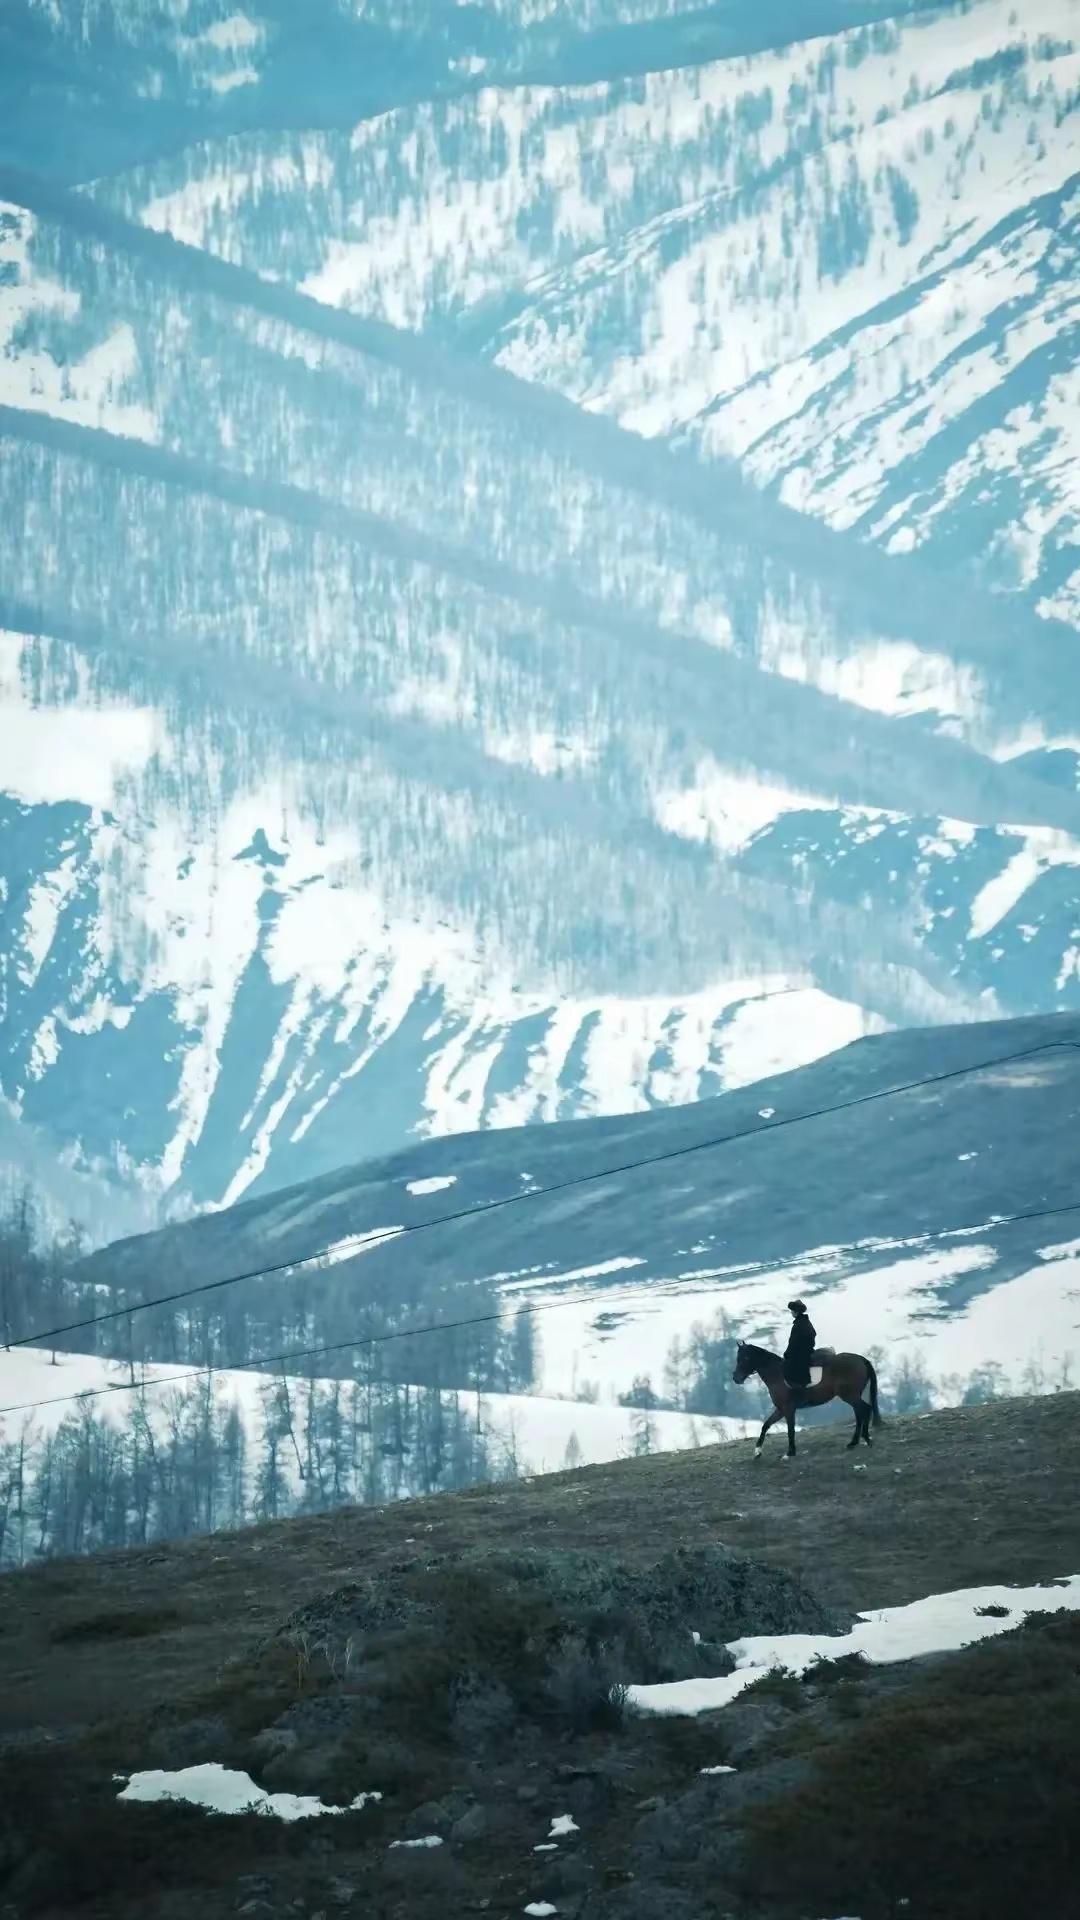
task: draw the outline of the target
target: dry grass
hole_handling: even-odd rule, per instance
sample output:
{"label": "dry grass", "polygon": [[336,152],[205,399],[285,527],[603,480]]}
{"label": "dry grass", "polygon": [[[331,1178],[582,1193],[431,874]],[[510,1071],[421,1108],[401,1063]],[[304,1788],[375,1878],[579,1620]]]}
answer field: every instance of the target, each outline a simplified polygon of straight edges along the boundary
{"label": "dry grass", "polygon": [[813,1779],[802,1789],[747,1813],[746,1885],[778,1916],[803,1913],[809,1893],[820,1910],[857,1911],[868,1920],[903,1912],[955,1920],[1012,1920],[1023,1910],[1050,1920],[1075,1914],[1080,1842],[1075,1816],[1077,1754],[1080,1750],[1080,1618],[1065,1614],[1030,1623],[1020,1631],[942,1662],[931,1677],[874,1702],[854,1726],[820,1748]]}
{"label": "dry grass", "polygon": [[[183,1808],[118,1806],[111,1772],[150,1764],[151,1743],[198,1714],[220,1714],[228,1733],[218,1759],[246,1766],[247,1740],[290,1707],[357,1684],[313,1646],[274,1639],[284,1617],[353,1582],[388,1590],[388,1575],[454,1552],[568,1548],[651,1566],[670,1548],[725,1543],[797,1575],[829,1605],[852,1609],[908,1601],[945,1588],[1009,1580],[1026,1583],[1080,1570],[1080,1514],[1061,1465],[1080,1396],[1064,1395],[891,1422],[858,1475],[835,1432],[808,1433],[795,1463],[754,1462],[749,1445],[655,1457],[375,1511],[351,1510],[249,1531],[41,1567],[0,1579],[0,1910],[58,1920],[224,1920],[238,1909],[237,1876],[262,1873],[272,1884],[272,1913],[335,1911],[333,1876],[353,1881],[365,1920],[430,1920],[487,1898],[499,1920],[539,1897],[571,1914],[576,1897],[557,1881],[569,1862],[532,1853],[548,1816],[580,1794],[591,1920],[622,1914],[628,1874],[647,1903],[654,1871],[692,1897],[695,1915],[782,1920],[811,1910],[883,1920],[902,1880],[909,1889],[905,1920],[995,1920],[1023,1904],[1054,1920],[1072,1910],[1058,1895],[1078,1881],[1064,1804],[1080,1733],[1075,1630],[1066,1623],[1007,1637],[901,1689],[840,1661],[802,1681],[750,1689],[739,1712],[761,1715],[762,1752],[738,1761],[741,1781],[777,1754],[812,1763],[812,1776],[780,1802],[745,1813],[750,1879],[736,1892],[733,1827],[696,1824],[721,1850],[714,1865],[645,1862],[638,1831],[652,1797],[675,1798],[727,1753],[725,1718],[577,1726],[563,1711],[526,1720],[514,1687],[464,1684],[461,1662],[407,1648],[388,1679],[393,1711],[378,1724],[362,1715],[340,1747],[334,1799],[377,1785],[388,1799],[362,1815],[287,1827],[257,1819],[217,1821]],[[451,1783],[467,1785],[491,1814],[491,1836],[474,1851],[447,1848],[431,1859],[387,1851],[410,1811]],[[466,1581],[460,1601],[474,1639],[512,1667],[543,1621],[524,1623]],[[572,1647],[557,1686],[574,1699]],[[431,1715],[433,1682],[448,1711]]]}
{"label": "dry grass", "polygon": [[[750,1443],[613,1463],[510,1487],[487,1488],[379,1509],[353,1509],[246,1530],[38,1567],[0,1577],[0,1639],[6,1681],[0,1697],[0,1731],[93,1721],[133,1694],[181,1704],[234,1654],[252,1646],[291,1610],[360,1575],[378,1578],[382,1567],[437,1551],[526,1546],[582,1548],[648,1564],[672,1547],[724,1542],[802,1578],[827,1605],[854,1608],[902,1603],[940,1589],[1006,1579],[1024,1583],[1080,1569],[1080,1508],[1063,1488],[1069,1435],[1080,1418],[1080,1394],[1071,1393],[889,1421],[863,1473],[855,1473],[840,1436],[825,1429],[806,1435],[796,1461],[781,1465],[779,1451],[755,1464]],[[152,1636],[85,1639],[83,1622],[145,1614],[159,1622]]]}

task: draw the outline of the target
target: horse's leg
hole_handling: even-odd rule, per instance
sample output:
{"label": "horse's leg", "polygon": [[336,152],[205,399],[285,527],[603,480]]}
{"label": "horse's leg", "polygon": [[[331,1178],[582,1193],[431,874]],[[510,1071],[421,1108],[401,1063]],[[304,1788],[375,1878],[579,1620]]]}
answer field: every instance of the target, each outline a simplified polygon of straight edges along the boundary
{"label": "horse's leg", "polygon": [[755,1447],[754,1455],[755,1459],[761,1456],[764,1440],[768,1432],[780,1417],[780,1410],[775,1408],[763,1423],[759,1437]]}
{"label": "horse's leg", "polygon": [[872,1447],[872,1442],[870,1436],[871,1414],[872,1410],[870,1404],[859,1399],[862,1419],[862,1439],[867,1447]]}
{"label": "horse's leg", "polygon": [[857,1400],[852,1404],[855,1426],[853,1435],[847,1444],[847,1450],[856,1449],[863,1434],[863,1413],[861,1401]]}
{"label": "horse's leg", "polygon": [[789,1399],[786,1415],[786,1419],[788,1435],[788,1448],[786,1458],[792,1458],[796,1456],[795,1431],[795,1407]]}

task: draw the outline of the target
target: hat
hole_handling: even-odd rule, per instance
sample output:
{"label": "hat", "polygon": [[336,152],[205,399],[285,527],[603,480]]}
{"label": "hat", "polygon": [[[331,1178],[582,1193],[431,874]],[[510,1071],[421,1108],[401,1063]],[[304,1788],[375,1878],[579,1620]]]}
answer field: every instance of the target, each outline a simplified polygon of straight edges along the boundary
{"label": "hat", "polygon": [[806,1313],[807,1309],[804,1302],[800,1300],[793,1300],[788,1302],[788,1310],[795,1314]]}

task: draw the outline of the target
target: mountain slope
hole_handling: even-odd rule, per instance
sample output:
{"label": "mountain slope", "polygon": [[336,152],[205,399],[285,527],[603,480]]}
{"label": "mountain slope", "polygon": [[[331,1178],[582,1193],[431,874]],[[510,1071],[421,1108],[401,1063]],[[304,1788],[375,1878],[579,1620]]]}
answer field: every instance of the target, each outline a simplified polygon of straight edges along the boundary
{"label": "mountain slope", "polygon": [[796,43],[684,69],[672,58],[638,82],[506,91],[413,105],[351,131],[277,144],[256,133],[194,148],[165,165],[102,184],[103,194],[144,220],[360,311],[457,334],[504,364],[650,435],[680,433],[710,458],[730,458],[791,504],[905,552],[917,546],[1054,616],[1076,621],[1076,253],[1080,16],[1075,0],[1036,0],[1021,13],[1006,0],[852,20],[846,33],[804,27]]}
{"label": "mountain slope", "polygon": [[[881,1344],[889,1374],[923,1356],[938,1375],[994,1363],[1015,1375],[1029,1363],[1061,1367],[1078,1345],[1075,1132],[1080,1091],[1080,1025],[1075,1016],[879,1035],[790,1074],[677,1111],[440,1141],[101,1250],[77,1274],[114,1307],[262,1266],[284,1269],[228,1291],[233,1324],[252,1327],[302,1296],[306,1327],[345,1344],[338,1366],[350,1373],[353,1341],[369,1327],[428,1326],[527,1307],[537,1311],[536,1389],[568,1394],[590,1378],[612,1394],[650,1371],[658,1388],[671,1345],[721,1313],[745,1337],[780,1338],[791,1292],[805,1293],[823,1341],[860,1351]],[[442,1383],[467,1387],[475,1364],[467,1330],[443,1348]],[[146,1353],[175,1352],[169,1309],[141,1315]],[[227,1364],[231,1333],[211,1295],[205,1336]],[[393,1348],[395,1367],[436,1350],[430,1338]],[[301,1272],[286,1265],[326,1254]]]}
{"label": "mountain slope", "polygon": [[[837,1834],[859,1850],[866,1881],[888,1891],[864,1906],[874,1920],[888,1920],[896,1827],[907,1883],[932,1912],[942,1885],[942,1811],[984,1833],[987,1804],[1002,1809],[1003,1869],[974,1842],[947,1874],[949,1910],[1004,1919],[1041,1874],[1040,1906],[1054,1920],[1070,1911],[1047,1834],[1068,1846],[1068,1754],[1075,1735],[1075,1629],[1043,1621],[1013,1632],[1016,1613],[1040,1601],[1015,1583],[1046,1582],[1048,1607],[1069,1599],[1055,1583],[1076,1560],[1077,1508],[1064,1494],[1060,1433],[1077,1408],[1072,1395],[971,1408],[893,1424],[869,1464],[856,1475],[833,1434],[815,1434],[789,1467],[753,1467],[740,1446],[634,1461],[533,1482],[377,1509],[352,1508],[227,1535],[38,1566],[0,1580],[0,1615],[11,1672],[0,1706],[6,1798],[22,1829],[4,1853],[5,1897],[48,1897],[74,1915],[108,1904],[119,1920],[175,1913],[178,1900],[216,1920],[257,1899],[274,1914],[376,1900],[394,1914],[445,1912],[448,1883],[460,1908],[495,1897],[509,1913],[539,1899],[571,1911],[582,1887],[602,1920],[625,1917],[628,1869],[637,1910],[715,1912],[753,1913],[760,1903],[735,1875],[740,1822],[764,1811],[799,1822],[798,1878],[773,1903],[789,1913],[839,1911]],[[586,1564],[596,1597],[661,1560],[665,1619],[683,1620],[703,1570],[733,1584],[762,1621],[776,1594],[805,1613],[901,1607],[960,1583],[987,1588],[969,1603],[1013,1611],[975,1627],[1005,1633],[992,1647],[856,1672],[831,1667],[800,1686],[770,1685],[719,1711],[673,1724],[653,1716],[579,1733],[506,1716],[473,1738],[464,1712],[454,1742],[439,1740],[440,1678],[415,1695],[424,1629],[404,1639],[412,1693],[392,1691],[389,1737],[372,1724],[398,1673],[383,1662],[378,1689],[364,1684],[386,1631],[379,1620],[347,1667],[327,1673],[319,1648],[366,1596],[368,1577],[383,1596],[417,1589],[450,1605],[473,1567],[474,1633],[448,1636],[455,1661],[490,1619],[482,1576],[524,1566],[546,1581]],[[147,1769],[209,1765],[249,1769],[259,1785],[321,1795],[339,1810],[366,1788],[384,1801],[297,1829],[266,1817],[209,1820],[187,1807],[118,1804],[122,1781]],[[504,1578],[483,1674],[523,1625]],[[435,1832],[444,1846],[395,1855],[388,1842]],[[827,1789],[828,1822],[808,1832],[803,1809]],[[851,1780],[861,1769],[866,1789],[852,1809]],[[973,1486],[986,1521],[973,1525]],[[823,1552],[823,1530],[846,1550]],[[464,1803],[473,1819],[452,1836]],[[558,1826],[559,1846],[537,1838]],[[1038,1710],[1018,1715],[1017,1694]]]}
{"label": "mountain slope", "polygon": [[[864,175],[904,106],[908,53],[965,120],[962,172],[945,165],[908,250],[882,225],[872,258],[761,282],[725,275],[751,338],[788,366],[842,325],[881,305],[886,257],[902,309],[966,246],[948,208],[988,168],[982,239],[1007,252],[1041,183],[1029,318],[1059,360],[1067,345],[1068,5],[1011,26],[992,5],[965,14],[819,6],[785,49],[784,9],[584,7],[556,23],[528,8],[467,9],[447,30],[447,60],[493,60],[492,71],[416,72],[427,97],[362,120],[329,86],[337,45],[321,10],[285,125],[281,66],[302,25],[290,6],[233,16],[205,0],[164,52],[160,17],[131,0],[112,20],[127,52],[114,80],[146,106],[139,166],[55,164],[79,192],[24,169],[41,151],[14,120],[1,170],[0,459],[9,514],[0,533],[4,771],[0,1086],[31,1166],[51,1152],[102,1236],[115,1205],[185,1213],[435,1133],[653,1107],[734,1087],[885,1026],[1073,1006],[1080,989],[1079,677],[1069,603],[950,580],[929,551],[885,552],[771,497],[778,472],[717,441],[724,353],[695,324],[691,376],[657,321],[654,292],[683,312],[684,209],[724,203],[751,250],[798,181],[806,236],[829,234],[826,182],[846,152]],[[60,71],[87,115],[109,25],[100,9],[69,7],[35,19],[27,98]],[[1023,471],[1052,516],[1071,464],[1068,418]],[[646,419],[635,399],[654,379],[640,343],[655,336],[664,366],[696,396]],[[1046,150],[1015,149],[1020,81]],[[961,488],[953,514],[987,552],[994,542]],[[405,43],[416,28],[390,7],[366,22]],[[771,374],[767,355],[730,387],[751,396]],[[338,121],[305,118],[323,76]],[[585,273],[600,292],[595,324],[575,306]],[[907,364],[903,332],[882,338],[881,365]],[[372,67],[390,99],[407,62]],[[989,67],[949,65],[963,36]],[[532,352],[550,306],[554,357]],[[941,404],[959,446],[966,416]]]}

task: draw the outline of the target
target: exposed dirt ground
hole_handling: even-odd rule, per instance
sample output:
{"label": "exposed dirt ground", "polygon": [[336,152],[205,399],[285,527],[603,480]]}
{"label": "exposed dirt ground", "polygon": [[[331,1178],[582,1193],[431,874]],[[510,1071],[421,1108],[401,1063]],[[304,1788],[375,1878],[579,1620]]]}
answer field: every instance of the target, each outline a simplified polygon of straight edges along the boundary
{"label": "exposed dirt ground", "polygon": [[[153,1747],[162,1729],[222,1714],[230,1736],[214,1757],[244,1765],[252,1735],[311,1685],[302,1672],[267,1679],[260,1644],[298,1605],[386,1566],[469,1548],[579,1548],[650,1566],[672,1547],[723,1543],[789,1571],[840,1613],[912,1600],[938,1590],[1003,1581],[1024,1584],[1080,1572],[1080,1505],[1073,1457],[1080,1393],[896,1419],[877,1431],[873,1451],[845,1452],[846,1429],[819,1428],[801,1436],[798,1459],[786,1463],[779,1440],[755,1463],[751,1442],[637,1460],[375,1510],[356,1509],[119,1554],[53,1563],[0,1578],[0,1802],[21,1803],[24,1837],[0,1852],[0,1915],[175,1920],[198,1907],[201,1920],[238,1913],[407,1920],[472,1912],[508,1917],[537,1897],[586,1920],[755,1916],[732,1849],[748,1845],[748,1799],[795,1822],[801,1793],[817,1820],[837,1780],[847,1804],[862,1747],[843,1757],[861,1718],[896,1742],[904,1779],[912,1782],[942,1753],[965,1757],[947,1770],[947,1791],[968,1794],[950,1817],[1008,1772],[984,1746],[1019,1724],[1028,1740],[1073,1738],[1080,1694],[1080,1636],[1057,1643],[1038,1671],[1048,1710],[969,1727],[963,1714],[989,1685],[1008,1692],[1032,1659],[1021,1634],[991,1680],[973,1680],[941,1703],[893,1709],[895,1688],[929,1684],[926,1668],[884,1669],[841,1687],[765,1692],[699,1722],[633,1722],[614,1733],[526,1741],[494,1766],[481,1746],[461,1760],[461,1786],[485,1823],[485,1840],[424,1855],[389,1852],[389,1842],[442,1784],[404,1773],[381,1809],[284,1831],[265,1819],[213,1821],[188,1809],[117,1808],[111,1768],[186,1763]],[[533,1859],[543,1823],[566,1803],[580,1818],[581,1839]],[[1036,1745],[1011,1758],[1018,1782],[1058,1779],[1062,1757]],[[697,1772],[734,1752],[740,1768],[721,1813],[694,1798],[718,1789]],[[886,1752],[877,1848],[888,1862],[896,1789]],[[832,1910],[872,1917],[892,1912],[884,1882]],[[40,1865],[43,1846],[71,1857],[58,1879]],[[810,1777],[808,1756],[825,1743],[833,1774]],[[953,1910],[923,1899],[903,1908],[905,1920]],[[1054,1809],[1039,1800],[1035,1811],[1058,1854]],[[790,1910],[779,1880],[764,1911],[780,1917]],[[996,1914],[992,1892],[954,1912]],[[926,1836],[940,1833],[941,1794],[924,1820]],[[1069,1710],[1054,1712],[1060,1671]],[[850,1839],[854,1859],[866,1850],[861,1828]]]}

